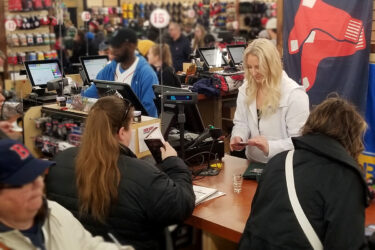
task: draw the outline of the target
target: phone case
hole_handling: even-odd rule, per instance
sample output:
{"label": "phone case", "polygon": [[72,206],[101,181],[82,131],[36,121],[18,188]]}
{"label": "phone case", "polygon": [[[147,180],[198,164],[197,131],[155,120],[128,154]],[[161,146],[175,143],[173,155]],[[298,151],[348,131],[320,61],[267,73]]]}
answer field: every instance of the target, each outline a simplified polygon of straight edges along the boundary
{"label": "phone case", "polygon": [[161,139],[154,138],[146,139],[148,138],[144,139],[144,140],[151,153],[155,160],[158,164],[162,162],[162,160],[160,148],[165,146],[164,145],[163,142],[162,143]]}

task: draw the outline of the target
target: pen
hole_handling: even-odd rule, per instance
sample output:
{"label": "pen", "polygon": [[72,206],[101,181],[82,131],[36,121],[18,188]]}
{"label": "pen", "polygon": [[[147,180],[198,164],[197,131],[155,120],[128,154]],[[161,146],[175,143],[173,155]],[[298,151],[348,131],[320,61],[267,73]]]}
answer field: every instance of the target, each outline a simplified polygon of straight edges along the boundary
{"label": "pen", "polygon": [[152,128],[152,129],[145,138],[148,138],[152,133],[153,132],[159,127],[156,126]]}
{"label": "pen", "polygon": [[118,248],[118,249],[123,250],[134,250],[134,248],[130,246],[122,246],[121,244],[115,237],[112,233],[108,233],[109,236]]}
{"label": "pen", "polygon": [[120,243],[115,237],[112,233],[108,233],[109,236],[119,249],[121,249],[121,244]]}

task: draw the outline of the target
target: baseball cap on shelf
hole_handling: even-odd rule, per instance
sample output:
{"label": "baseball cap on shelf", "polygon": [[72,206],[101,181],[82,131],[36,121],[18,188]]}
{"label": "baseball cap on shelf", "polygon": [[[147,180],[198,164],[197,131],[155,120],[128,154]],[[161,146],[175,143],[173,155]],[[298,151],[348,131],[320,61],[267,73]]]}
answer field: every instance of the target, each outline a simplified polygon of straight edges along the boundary
{"label": "baseball cap on shelf", "polygon": [[23,144],[19,142],[14,140],[5,139],[0,141],[0,183],[9,185],[20,186],[31,182],[35,180],[38,176],[42,175],[47,168],[55,163],[51,161],[47,161],[34,158],[28,150]]}
{"label": "baseball cap on shelf", "polygon": [[275,18],[271,18],[267,21],[266,26],[265,28],[268,29],[276,29],[277,27],[277,19]]}
{"label": "baseball cap on shelf", "polygon": [[117,48],[121,46],[122,44],[126,42],[130,43],[137,44],[137,37],[136,33],[132,30],[128,28],[122,28],[118,30],[117,30],[113,33],[111,38],[109,40],[109,44],[113,47]]}
{"label": "baseball cap on shelf", "polygon": [[89,25],[90,26],[96,30],[100,29],[99,28],[99,23],[96,21],[94,20],[90,22]]}

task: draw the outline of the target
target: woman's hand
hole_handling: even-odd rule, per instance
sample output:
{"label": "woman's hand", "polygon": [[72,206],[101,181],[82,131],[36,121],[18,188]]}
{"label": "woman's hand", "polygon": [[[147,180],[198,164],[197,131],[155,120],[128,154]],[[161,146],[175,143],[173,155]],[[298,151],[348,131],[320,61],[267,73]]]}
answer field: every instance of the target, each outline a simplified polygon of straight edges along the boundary
{"label": "woman's hand", "polygon": [[259,136],[252,138],[248,140],[249,144],[249,145],[258,147],[261,151],[263,151],[266,156],[268,156],[269,152],[269,145],[267,139],[263,136]]}
{"label": "woman's hand", "polygon": [[160,149],[162,157],[162,161],[163,160],[171,156],[177,156],[177,153],[173,147],[167,142],[165,142],[164,145],[165,146],[160,148]]}
{"label": "woman's hand", "polygon": [[230,150],[233,151],[240,151],[244,149],[247,146],[243,144],[242,139],[241,137],[237,136],[236,136],[232,138],[230,142]]}

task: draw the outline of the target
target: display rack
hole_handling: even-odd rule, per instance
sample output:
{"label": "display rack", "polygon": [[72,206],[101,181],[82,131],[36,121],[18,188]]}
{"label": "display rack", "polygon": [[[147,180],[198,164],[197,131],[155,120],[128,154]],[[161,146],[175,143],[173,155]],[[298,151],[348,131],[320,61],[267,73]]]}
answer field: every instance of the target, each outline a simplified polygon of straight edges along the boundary
{"label": "display rack", "polygon": [[[63,110],[56,104],[50,104],[48,105],[31,107],[24,115],[23,123],[24,129],[24,142],[26,146],[34,156],[40,158],[45,157],[35,146],[35,138],[40,135],[42,135],[42,130],[37,128],[35,122],[36,119],[41,117],[48,116],[55,116],[66,119],[73,119],[79,121],[83,123],[87,116],[87,112],[80,111],[74,110]],[[160,126],[160,119],[149,117],[142,116],[142,122],[134,122],[131,124],[132,136],[133,140],[130,147],[139,159],[140,158],[147,156],[151,154],[149,150],[143,150],[140,142],[138,141],[143,140],[143,128],[147,131],[154,126]]]}
{"label": "display rack", "polygon": [[[52,6],[47,9],[41,9],[29,11],[9,11],[9,0],[0,0],[2,5],[3,11],[0,15],[0,19],[5,20],[11,19],[17,22],[15,23],[26,20],[31,20],[31,17],[45,17],[46,22],[39,21],[39,27],[26,29],[26,27],[22,27],[23,29],[19,27],[14,31],[11,32],[4,29],[4,33],[0,31],[0,38],[2,41],[6,41],[6,45],[1,47],[1,49],[7,57],[4,70],[6,76],[8,72],[16,72],[24,69],[22,62],[29,59],[37,60],[38,59],[48,59],[55,58],[58,54],[52,52],[52,44],[55,40],[54,35],[49,35],[53,33],[50,24],[51,23],[49,10]],[[26,44],[21,42],[26,36]],[[27,42],[28,38],[34,40]],[[13,42],[15,40],[18,42]]]}

